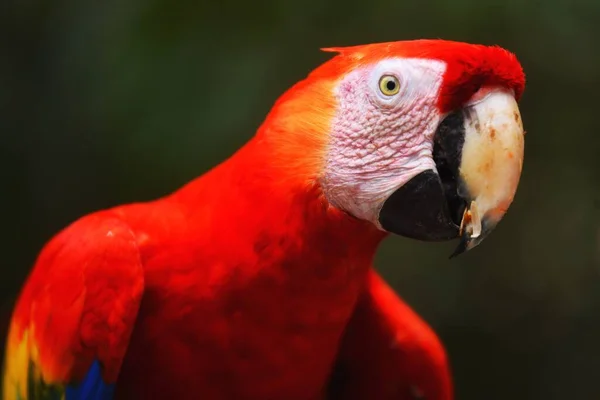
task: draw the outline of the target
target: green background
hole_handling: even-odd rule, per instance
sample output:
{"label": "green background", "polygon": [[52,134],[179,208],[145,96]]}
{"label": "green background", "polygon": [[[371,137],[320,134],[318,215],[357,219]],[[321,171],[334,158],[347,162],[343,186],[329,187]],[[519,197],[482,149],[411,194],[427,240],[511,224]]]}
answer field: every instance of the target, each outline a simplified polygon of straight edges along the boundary
{"label": "green background", "polygon": [[278,95],[330,56],[317,50],[322,47],[419,38],[440,38],[500,45],[518,54],[529,81],[520,106],[527,134],[524,171],[515,202],[497,230],[477,249],[450,262],[447,258],[457,243],[429,244],[396,237],[388,239],[378,256],[377,267],[393,286],[439,333],[451,357],[458,399],[600,399],[600,132],[598,128],[600,81],[600,1],[553,1],[402,0],[211,1],[125,0],[1,0],[0,5],[0,251],[0,332],[4,336],[12,304],[39,249],[52,234],[84,213],[122,203],[155,198],[173,190],[225,158],[252,136]]}

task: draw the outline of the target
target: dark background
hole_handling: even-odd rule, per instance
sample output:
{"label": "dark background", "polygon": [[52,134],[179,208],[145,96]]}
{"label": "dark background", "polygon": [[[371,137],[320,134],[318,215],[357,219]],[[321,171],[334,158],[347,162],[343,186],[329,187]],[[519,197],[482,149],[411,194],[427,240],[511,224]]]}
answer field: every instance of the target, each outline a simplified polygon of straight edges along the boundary
{"label": "dark background", "polygon": [[440,38],[501,45],[518,54],[529,80],[521,106],[526,131],[526,157],[521,184],[512,208],[492,236],[475,251],[448,262],[455,243],[427,244],[400,238],[389,238],[378,256],[378,268],[397,290],[440,334],[452,360],[458,399],[599,399],[600,395],[600,134],[598,127],[600,78],[600,1],[572,1],[384,0],[226,1],[152,0],[0,0],[0,252],[0,331],[3,338],[11,308],[38,250],[52,234],[84,213],[122,203],[155,198],[173,190],[225,158],[252,136],[278,95],[330,56],[317,50],[322,47],[419,38]]}

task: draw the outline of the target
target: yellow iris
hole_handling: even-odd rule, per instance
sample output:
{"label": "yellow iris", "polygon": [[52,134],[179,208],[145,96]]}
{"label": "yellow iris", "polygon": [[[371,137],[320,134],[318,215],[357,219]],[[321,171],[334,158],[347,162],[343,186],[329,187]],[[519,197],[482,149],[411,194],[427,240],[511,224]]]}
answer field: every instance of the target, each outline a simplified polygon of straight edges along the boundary
{"label": "yellow iris", "polygon": [[379,83],[379,87],[382,93],[387,96],[392,96],[398,93],[400,88],[400,84],[398,80],[395,76],[389,75],[385,75],[380,78]]}

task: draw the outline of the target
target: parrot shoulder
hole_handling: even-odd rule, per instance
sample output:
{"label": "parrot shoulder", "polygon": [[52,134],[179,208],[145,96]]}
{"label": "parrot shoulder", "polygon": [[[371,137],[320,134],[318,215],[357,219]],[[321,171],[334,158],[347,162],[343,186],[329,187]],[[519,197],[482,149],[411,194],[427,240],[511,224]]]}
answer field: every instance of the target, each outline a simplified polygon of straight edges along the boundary
{"label": "parrot shoulder", "polygon": [[112,398],[114,387],[137,315],[144,288],[144,277],[140,254],[134,233],[126,223],[111,211],[101,211],[79,219],[55,236],[42,250],[21,294],[12,317],[7,344],[4,371],[3,394],[5,399],[88,399],[107,400]]}

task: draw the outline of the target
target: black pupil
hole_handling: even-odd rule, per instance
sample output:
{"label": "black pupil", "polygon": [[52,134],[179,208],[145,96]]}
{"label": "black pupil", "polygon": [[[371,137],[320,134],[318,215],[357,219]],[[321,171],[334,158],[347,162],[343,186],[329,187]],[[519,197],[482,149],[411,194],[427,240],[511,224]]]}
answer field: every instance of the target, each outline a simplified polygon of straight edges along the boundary
{"label": "black pupil", "polygon": [[396,84],[395,81],[391,80],[389,80],[386,82],[386,86],[387,90],[392,91],[396,88]]}

